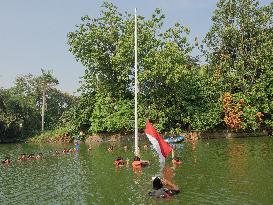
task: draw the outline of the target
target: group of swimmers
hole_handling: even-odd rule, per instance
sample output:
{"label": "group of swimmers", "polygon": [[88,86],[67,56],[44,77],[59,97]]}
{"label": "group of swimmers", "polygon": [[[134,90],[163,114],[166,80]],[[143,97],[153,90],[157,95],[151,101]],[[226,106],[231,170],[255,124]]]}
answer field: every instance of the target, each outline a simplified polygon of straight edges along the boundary
{"label": "group of swimmers", "polygon": [[[148,166],[150,163],[149,161],[145,160],[141,160],[140,157],[136,156],[134,156],[132,164],[132,167],[136,169]],[[121,158],[120,156],[115,159],[114,164],[116,167],[120,167],[125,166],[123,165],[129,166],[129,159],[124,160],[122,156]],[[179,157],[174,157],[172,160],[172,164],[177,165],[182,164],[182,162]]]}
{"label": "group of swimmers", "polygon": [[[135,170],[136,169],[147,166],[150,164],[149,161],[145,160],[141,160],[140,157],[136,156],[133,159],[132,166]],[[128,167],[129,165],[129,159],[124,160],[123,157],[120,156],[115,159],[114,164],[117,167],[121,167],[125,165]],[[112,152],[114,151],[114,147],[113,146],[109,146],[107,149],[108,152]],[[125,152],[129,151],[128,150],[128,146],[126,145],[123,147]],[[146,150],[148,149],[148,145],[146,143],[143,147],[145,151]]]}
{"label": "group of swimmers", "polygon": [[56,150],[53,154],[53,156],[57,156],[68,153],[75,153],[78,151],[76,150],[78,149],[74,148],[65,149],[67,148],[64,149],[61,151]]}
{"label": "group of swimmers", "polygon": [[[148,166],[150,163],[149,161],[145,160],[141,160],[139,156],[134,156],[132,164],[132,167],[135,169],[139,169],[139,168]],[[123,157],[120,156],[115,159],[114,164],[117,167],[121,167],[125,165],[128,167],[129,165],[129,161],[128,157],[125,161]],[[172,164],[177,165],[182,164],[182,162],[179,157],[175,156],[172,160]],[[107,148],[108,152],[113,152],[114,149],[113,146],[111,146]],[[145,151],[146,150],[148,149],[148,145],[145,144],[143,147]],[[127,151],[128,147],[126,146],[124,146],[125,153]]]}
{"label": "group of swimmers", "polygon": [[[153,190],[148,193],[151,197],[152,196],[159,198],[167,198],[172,196],[180,192],[179,188],[168,179],[166,177],[161,178],[158,176],[153,178],[152,182]],[[134,156],[132,164],[131,164],[134,170],[141,170],[141,168],[150,165],[150,162],[146,160],[141,160],[139,156]],[[31,153],[33,154],[20,154],[17,159],[19,161],[36,160],[44,158],[42,153],[35,154]],[[123,157],[117,157],[114,162],[115,167],[121,167],[125,165],[128,167],[129,165],[129,159],[124,160]],[[62,151],[58,151],[56,150],[53,154],[53,156],[57,156],[69,153],[74,153],[78,151],[78,146],[76,146],[76,148],[63,149]],[[178,158],[180,157],[175,157],[171,160],[173,165],[177,165],[182,164],[182,161]],[[6,157],[3,161],[2,159],[2,164],[6,165],[11,163],[10,157]],[[114,148],[115,147],[111,146],[107,148],[108,152],[113,152]],[[148,145],[144,145],[144,150],[148,150]],[[124,150],[127,151],[128,147],[124,145]],[[88,149],[89,151],[93,148],[89,147]]]}
{"label": "group of swimmers", "polygon": [[[148,193],[149,195],[150,196],[158,198],[168,198],[179,193],[180,191],[178,187],[178,186],[171,182],[171,180],[166,177],[163,176],[162,178],[158,176],[152,178],[152,184],[153,190]],[[137,171],[142,169],[142,167],[146,167],[146,166],[150,165],[150,162],[146,160],[141,160],[139,156],[134,156],[133,161],[131,164],[134,171]],[[124,160],[124,158],[120,156],[114,160],[114,164],[116,168],[122,167],[126,165],[126,167],[129,167],[129,159]],[[176,167],[183,163],[182,162],[180,158],[176,156],[172,158],[172,163],[174,167]],[[115,147],[111,146],[107,148],[108,152],[113,152],[114,148]],[[143,148],[146,150],[148,149],[148,145],[145,144]],[[124,146],[125,153],[128,149],[128,147]]]}
{"label": "group of swimmers", "polygon": [[[149,161],[145,160],[141,160],[139,156],[134,156],[132,164],[132,167],[137,169],[138,168],[145,167],[149,165],[150,164]],[[121,167],[125,165],[128,167],[129,165],[129,159],[124,160],[123,157],[120,156],[115,159],[114,164],[117,167]],[[175,156],[172,160],[172,164],[177,165],[182,164],[182,162],[179,157]],[[107,149],[108,152],[112,152],[114,151],[114,147],[113,146],[109,146]],[[148,146],[146,143],[143,147],[144,150],[148,150]],[[127,152],[128,148],[127,146],[124,146],[124,151]]]}
{"label": "group of swimmers", "polygon": [[[136,156],[133,158],[132,167],[135,169],[140,169],[140,168],[148,166],[150,164],[149,161],[145,160],[141,160],[140,157]],[[117,157],[115,161],[114,160],[114,165],[117,167],[121,167],[125,165],[125,163],[128,168],[129,164],[129,159],[124,160],[123,157]]]}
{"label": "group of swimmers", "polygon": [[[25,161],[34,160],[38,160],[43,158],[43,154],[41,153],[36,154],[30,153],[32,154],[27,154],[23,153],[18,156],[17,161]],[[63,154],[72,153],[78,152],[76,148],[64,148],[64,149],[60,151],[57,150],[51,155],[55,156],[59,156]],[[5,165],[10,164],[12,160],[11,161],[10,157],[6,156],[1,162]]]}
{"label": "group of swimmers", "polygon": [[[39,153],[35,155],[36,154],[30,153],[32,154],[28,154],[22,153],[24,154],[20,154],[17,159],[17,161],[22,161],[33,160],[42,159],[43,155],[42,153]],[[5,157],[1,162],[3,163],[1,164],[9,164],[11,163],[11,159],[9,157]]]}
{"label": "group of swimmers", "polygon": [[[169,198],[179,193],[180,191],[179,187],[173,183],[172,184],[171,178],[173,177],[166,177],[171,174],[169,174],[163,173],[163,177],[157,176],[152,178],[152,184],[153,190],[148,193],[148,195],[157,198]],[[141,160],[139,156],[135,156],[131,165],[133,169],[137,174],[139,170],[140,172],[142,168],[147,166],[150,165],[150,162],[146,160]],[[129,161],[128,159],[124,160],[123,157],[117,157],[115,161],[114,162],[114,166],[115,164],[116,168],[124,166],[129,167]],[[172,160],[172,164],[176,167],[183,163],[182,162],[179,158],[180,157],[174,157]]]}

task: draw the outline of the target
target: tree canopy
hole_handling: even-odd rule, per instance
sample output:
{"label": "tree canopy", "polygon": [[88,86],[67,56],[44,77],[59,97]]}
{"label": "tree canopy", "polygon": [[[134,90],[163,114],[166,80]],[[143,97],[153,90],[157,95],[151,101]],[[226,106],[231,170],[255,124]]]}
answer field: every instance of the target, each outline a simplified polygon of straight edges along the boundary
{"label": "tree canopy", "polygon": [[[188,41],[189,29],[177,22],[171,28],[163,29],[165,16],[160,9],[156,9],[149,19],[138,15],[138,33],[139,97],[139,123],[142,128],[147,118],[155,122],[159,131],[188,129],[203,130],[221,128],[254,130],[272,124],[272,77],[272,45],[272,5],[260,6],[258,1],[252,0],[220,0],[212,18],[212,26],[205,38],[202,46],[206,49],[204,53],[208,62],[202,63],[196,58],[192,56],[193,45]],[[88,16],[82,17],[82,22],[78,25],[76,30],[68,33],[68,43],[75,58],[86,67],[80,91],[81,91],[80,103],[77,109],[80,114],[76,120],[81,121],[84,128],[90,132],[116,132],[133,130],[134,45],[134,17],[128,12],[121,13],[116,6],[108,2],[104,2],[100,16],[92,19]]]}
{"label": "tree canopy", "polygon": [[[212,25],[201,44],[196,41],[194,45],[189,39],[190,29],[178,22],[168,28],[165,24],[165,16],[160,9],[155,9],[149,18],[138,15],[138,112],[140,129],[144,128],[147,119],[153,121],[160,132],[181,132],[179,131],[226,129],[234,131],[250,131],[264,129],[272,131],[273,127],[273,30],[272,26],[273,14],[273,3],[266,5],[260,5],[258,0],[219,0],[216,8],[212,17]],[[75,29],[67,34],[69,50],[85,68],[79,91],[81,96],[75,97],[62,92],[53,86],[59,83],[51,71],[43,70],[41,76],[26,75],[20,76],[16,79],[14,87],[0,90],[0,132],[1,140],[10,136],[26,136],[39,132],[41,123],[42,94],[46,92],[46,113],[45,122],[46,130],[53,130],[63,126],[72,133],[83,131],[87,133],[121,133],[134,131],[134,16],[128,12],[120,12],[116,6],[106,1],[102,5],[99,17],[91,18],[87,15],[82,17],[80,22]],[[193,56],[193,49],[199,49],[203,56]]]}
{"label": "tree canopy", "polygon": [[34,76],[30,74],[18,76],[15,81],[15,85],[8,89],[0,89],[0,142],[10,142],[18,140],[23,140],[30,136],[40,133],[41,129],[41,118],[42,96],[43,90],[46,86],[47,91],[46,94],[46,99],[45,130],[55,129],[59,123],[59,120],[63,113],[71,107],[75,101],[76,98],[53,87],[47,86],[57,84],[58,80],[53,75],[53,71],[42,70],[42,74],[38,76]]}

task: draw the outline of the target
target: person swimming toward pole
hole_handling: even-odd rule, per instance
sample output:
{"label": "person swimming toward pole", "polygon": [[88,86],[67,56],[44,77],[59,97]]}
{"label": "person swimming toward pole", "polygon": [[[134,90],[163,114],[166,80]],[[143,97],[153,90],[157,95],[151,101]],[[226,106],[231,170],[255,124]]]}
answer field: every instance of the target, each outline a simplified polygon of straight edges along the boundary
{"label": "person swimming toward pole", "polygon": [[9,157],[5,157],[5,158],[6,159],[2,160],[2,164],[5,164],[6,165],[11,163],[11,161]]}
{"label": "person swimming toward pole", "polygon": [[179,157],[175,157],[172,159],[172,163],[175,165],[183,164],[182,163],[182,162]]}
{"label": "person swimming toward pole", "polygon": [[141,160],[140,157],[136,156],[135,156],[132,163],[132,167],[135,169],[141,169],[141,168],[149,165],[150,164],[149,161],[145,160]]}
{"label": "person swimming toward pole", "polygon": [[180,191],[177,185],[176,185],[170,181],[164,178],[161,179],[159,176],[152,178],[153,191],[151,191],[147,194],[150,196],[152,196],[158,198],[169,198],[174,195],[178,194]]}
{"label": "person swimming toward pole", "polygon": [[124,163],[123,157],[117,157],[117,158],[114,162],[115,166],[117,167],[124,166],[125,162]]}
{"label": "person swimming toward pole", "polygon": [[27,156],[24,152],[23,154],[20,154],[17,159],[19,161],[23,161],[27,160]]}

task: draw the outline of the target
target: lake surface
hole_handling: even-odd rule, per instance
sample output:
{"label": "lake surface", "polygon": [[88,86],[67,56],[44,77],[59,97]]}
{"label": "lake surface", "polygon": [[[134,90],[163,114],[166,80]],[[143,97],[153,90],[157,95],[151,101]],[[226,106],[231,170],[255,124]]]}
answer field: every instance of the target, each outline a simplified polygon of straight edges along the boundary
{"label": "lake surface", "polygon": [[[181,188],[181,193],[168,200],[150,198],[147,193],[152,190],[151,178],[163,172],[159,164],[158,159],[154,151],[150,149],[146,151],[141,149],[141,157],[150,161],[151,166],[143,168],[141,172],[134,172],[131,166],[127,167],[115,168],[113,162],[118,155],[132,160],[133,156],[133,144],[125,141],[120,144],[113,144],[114,152],[108,152],[107,148],[110,144],[104,143],[93,145],[92,150],[88,152],[88,145],[80,144],[79,153],[70,153],[59,156],[53,156],[54,151],[66,149],[74,145],[24,144],[8,144],[0,145],[0,159],[8,155],[12,161],[8,166],[0,164],[0,204],[106,204],[206,204],[273,204],[273,138],[254,138],[200,140],[194,144],[185,142],[182,146],[176,148],[175,152],[183,161],[183,165],[174,168],[169,157],[163,170],[166,176]],[[21,162],[16,160],[20,153],[38,153],[43,152],[44,158],[39,160],[30,160]],[[123,145],[128,144],[128,151],[124,152]],[[141,148],[145,142],[141,141]]]}

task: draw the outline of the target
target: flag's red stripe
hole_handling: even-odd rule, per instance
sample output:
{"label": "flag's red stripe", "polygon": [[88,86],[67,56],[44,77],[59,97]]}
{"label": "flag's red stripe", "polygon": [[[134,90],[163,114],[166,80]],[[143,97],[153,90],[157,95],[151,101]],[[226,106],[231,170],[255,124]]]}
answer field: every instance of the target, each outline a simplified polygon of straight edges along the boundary
{"label": "flag's red stripe", "polygon": [[149,121],[149,119],[146,123],[146,126],[145,133],[148,134],[153,137],[158,141],[161,151],[162,155],[166,158],[171,151],[172,151],[172,147],[165,141],[164,140],[152,125]]}

